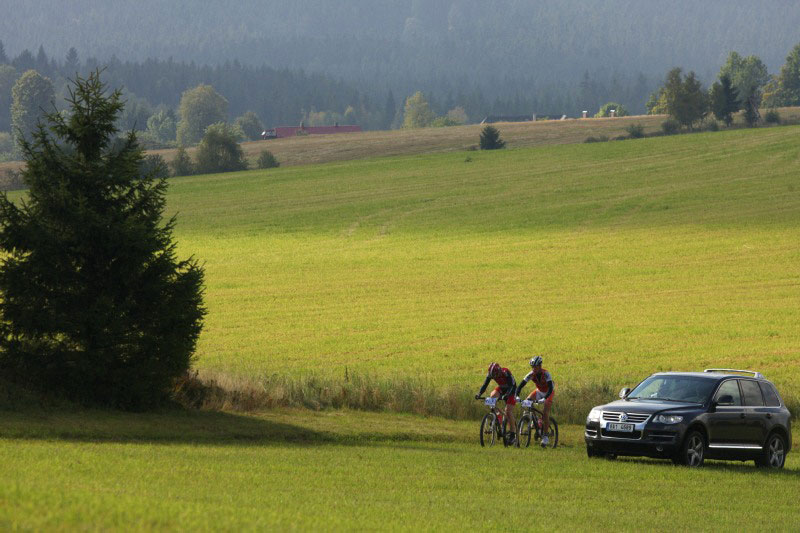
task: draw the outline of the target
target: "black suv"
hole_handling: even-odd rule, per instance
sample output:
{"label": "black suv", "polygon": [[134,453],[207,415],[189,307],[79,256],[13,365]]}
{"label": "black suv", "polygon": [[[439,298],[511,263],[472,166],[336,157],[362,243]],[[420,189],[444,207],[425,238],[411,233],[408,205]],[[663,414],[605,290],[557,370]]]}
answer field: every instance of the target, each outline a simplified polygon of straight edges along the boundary
{"label": "black suv", "polygon": [[790,414],[773,384],[757,372],[725,369],[709,369],[701,373],[670,372],[653,374],[633,389],[623,389],[620,393],[620,400],[593,408],[586,420],[585,439],[588,457],[645,456],[659,458],[670,458],[677,463],[695,467],[702,465],[705,459],[754,460],[757,466],[782,468],[791,446]]}

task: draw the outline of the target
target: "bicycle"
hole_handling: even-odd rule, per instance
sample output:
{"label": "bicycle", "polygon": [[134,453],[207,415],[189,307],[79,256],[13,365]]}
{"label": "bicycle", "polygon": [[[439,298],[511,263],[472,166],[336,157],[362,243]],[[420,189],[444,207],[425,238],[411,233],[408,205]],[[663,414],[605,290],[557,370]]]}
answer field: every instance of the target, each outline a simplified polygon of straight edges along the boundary
{"label": "bicycle", "polygon": [[482,447],[494,445],[496,439],[501,439],[505,448],[509,446],[507,428],[508,423],[503,414],[496,406],[498,398],[488,397],[479,397],[478,400],[485,400],[485,405],[489,407],[489,412],[483,418],[481,422],[480,433],[480,443]]}
{"label": "bicycle", "polygon": [[[532,434],[536,443],[542,439],[542,427],[543,413],[533,406],[535,402],[528,400],[524,400],[521,404],[523,412],[518,425],[518,438],[521,446],[527,447],[530,445]],[[558,425],[555,419],[551,416],[549,420],[549,429],[548,434],[550,447],[555,448],[558,443]]]}

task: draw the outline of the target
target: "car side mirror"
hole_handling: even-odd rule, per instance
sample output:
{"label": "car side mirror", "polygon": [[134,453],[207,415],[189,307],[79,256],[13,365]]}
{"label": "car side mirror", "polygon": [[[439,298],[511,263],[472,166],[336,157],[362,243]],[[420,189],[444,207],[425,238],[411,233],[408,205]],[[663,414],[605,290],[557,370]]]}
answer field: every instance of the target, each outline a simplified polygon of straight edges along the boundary
{"label": "car side mirror", "polygon": [[731,406],[734,404],[732,395],[723,395],[719,397],[715,403],[718,406]]}
{"label": "car side mirror", "polygon": [[625,399],[627,396],[631,391],[631,389],[629,388],[624,388],[620,391],[619,395],[620,399]]}

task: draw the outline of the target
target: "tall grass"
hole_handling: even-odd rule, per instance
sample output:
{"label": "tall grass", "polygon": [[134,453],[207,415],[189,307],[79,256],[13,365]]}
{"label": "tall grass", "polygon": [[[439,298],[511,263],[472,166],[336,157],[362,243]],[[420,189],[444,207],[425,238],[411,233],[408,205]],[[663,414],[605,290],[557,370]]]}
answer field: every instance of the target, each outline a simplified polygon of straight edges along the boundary
{"label": "tall grass", "polygon": [[[454,385],[441,385],[425,379],[390,379],[369,375],[353,374],[346,370],[341,380],[335,381],[319,376],[310,376],[303,379],[275,376],[258,379],[246,377],[239,378],[217,373],[194,373],[181,380],[175,390],[175,399],[183,406],[200,409],[248,412],[279,408],[304,408],[315,410],[343,408],[379,412],[383,411],[440,417],[456,420],[477,419],[486,412],[486,406],[474,398],[475,389]],[[620,387],[606,380],[587,381],[558,386],[553,408],[553,415],[561,423],[582,424],[591,408],[615,400]],[[794,419],[800,414],[800,398],[790,392],[782,396]],[[524,394],[532,392],[529,386]]]}
{"label": "tall grass", "polygon": [[[344,408],[371,411],[386,411],[464,420],[479,418],[486,410],[484,403],[474,400],[478,379],[475,388],[435,383],[425,379],[391,379],[346,372],[339,382],[312,376],[300,379],[280,376],[267,377],[262,379],[238,378],[216,373],[195,374],[188,376],[178,384],[175,394],[176,400],[187,407],[205,409],[248,412],[278,408],[306,408],[315,410]],[[614,400],[616,387],[607,381],[577,383],[559,387],[552,413],[561,423],[583,423],[591,407]]]}

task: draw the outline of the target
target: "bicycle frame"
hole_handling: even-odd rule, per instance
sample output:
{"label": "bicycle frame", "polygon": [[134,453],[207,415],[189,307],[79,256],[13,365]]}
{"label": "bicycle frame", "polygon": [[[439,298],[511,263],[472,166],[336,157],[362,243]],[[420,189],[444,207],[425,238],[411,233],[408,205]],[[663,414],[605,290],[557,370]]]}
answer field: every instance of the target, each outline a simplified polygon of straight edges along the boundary
{"label": "bicycle frame", "polygon": [[[489,408],[489,415],[493,416],[494,422],[493,420],[494,431],[497,437],[502,440],[505,447],[509,444],[506,441],[506,433],[503,428],[504,422],[505,421],[504,414],[501,410],[497,408],[497,404],[498,398],[494,397],[480,397],[477,399],[484,400],[485,405]],[[483,446],[483,436],[481,436],[481,442]]]}
{"label": "bicycle frame", "polygon": [[530,400],[524,400],[521,404],[523,414],[522,412],[521,418],[528,414],[531,416],[531,429],[535,429],[535,436],[536,440],[541,438],[542,423],[544,414],[535,407],[534,408],[535,403]]}
{"label": "bicycle frame", "polygon": [[[504,419],[504,413],[497,408],[496,403],[499,398],[483,397],[479,398],[485,400],[485,405],[489,406],[489,411],[494,414],[497,419],[501,427]],[[487,402],[490,400],[494,401],[491,403]]]}

